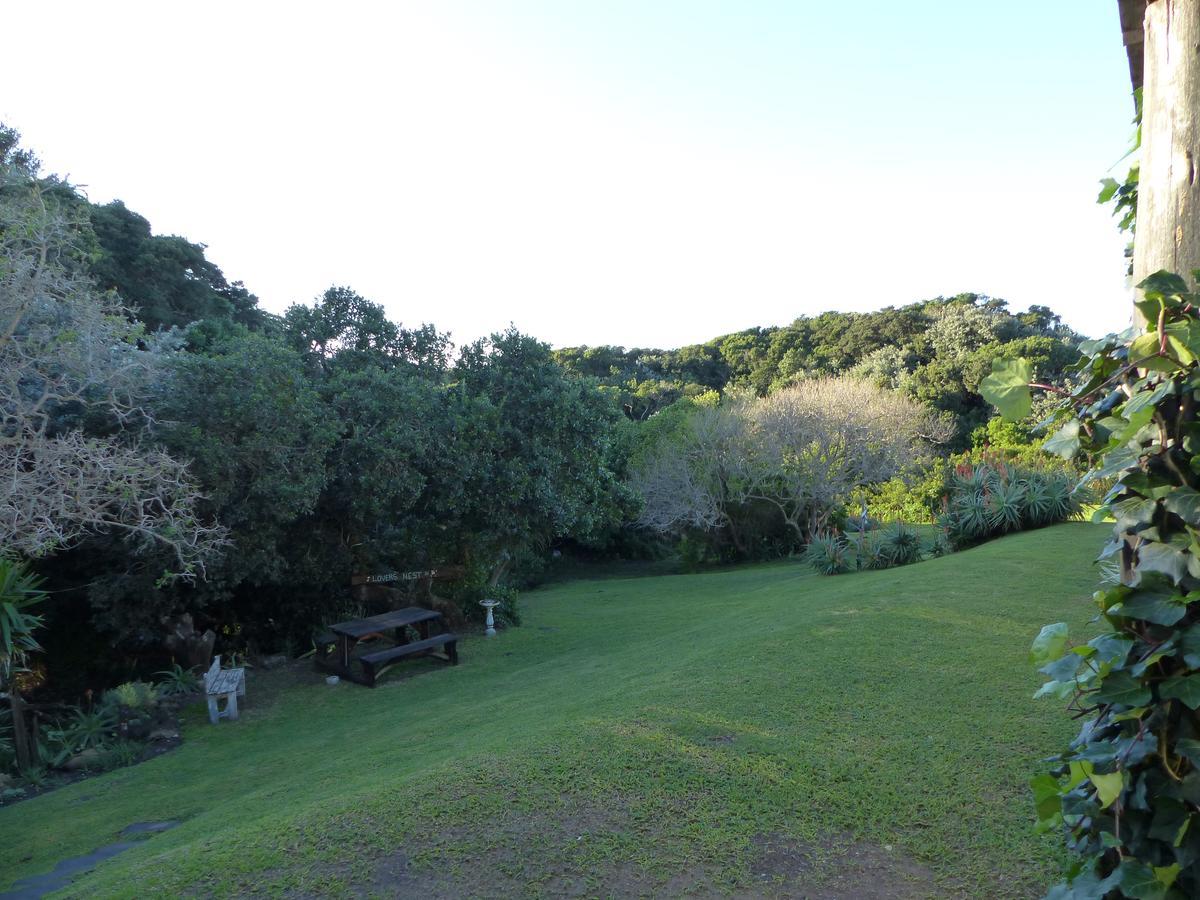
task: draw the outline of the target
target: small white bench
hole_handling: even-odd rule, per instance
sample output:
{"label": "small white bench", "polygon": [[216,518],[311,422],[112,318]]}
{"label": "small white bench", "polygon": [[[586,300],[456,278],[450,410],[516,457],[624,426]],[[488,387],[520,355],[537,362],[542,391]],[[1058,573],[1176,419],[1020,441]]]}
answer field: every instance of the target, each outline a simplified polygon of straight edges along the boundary
{"label": "small white bench", "polygon": [[[220,718],[238,720],[238,697],[245,695],[244,668],[228,669],[221,669],[220,664],[221,657],[217,655],[204,677],[210,723],[217,724]],[[218,702],[223,698],[225,702],[225,709],[218,711]]]}

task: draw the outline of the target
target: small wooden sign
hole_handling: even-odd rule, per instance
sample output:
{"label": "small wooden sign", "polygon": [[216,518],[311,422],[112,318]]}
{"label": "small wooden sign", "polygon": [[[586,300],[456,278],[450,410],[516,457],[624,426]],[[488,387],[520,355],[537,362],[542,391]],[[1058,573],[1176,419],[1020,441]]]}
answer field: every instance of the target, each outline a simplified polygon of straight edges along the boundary
{"label": "small wooden sign", "polygon": [[452,565],[431,569],[406,572],[392,572],[376,574],[352,574],[351,579],[351,586],[357,586],[367,584],[385,584],[397,582],[403,582],[427,580],[450,580],[463,577],[465,570],[464,566]]}

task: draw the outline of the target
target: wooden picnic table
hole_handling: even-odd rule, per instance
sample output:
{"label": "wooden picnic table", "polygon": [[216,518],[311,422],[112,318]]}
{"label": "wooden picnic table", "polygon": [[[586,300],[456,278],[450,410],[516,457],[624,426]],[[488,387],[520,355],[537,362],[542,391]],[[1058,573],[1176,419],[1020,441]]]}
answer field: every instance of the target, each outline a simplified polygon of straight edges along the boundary
{"label": "wooden picnic table", "polygon": [[[395,660],[405,656],[428,655],[441,646],[445,648],[445,659],[452,664],[457,664],[457,636],[445,631],[443,618],[440,612],[419,607],[410,607],[368,617],[334,624],[329,629],[334,639],[334,653],[329,652],[328,642],[320,641],[315,660],[318,667],[360,684],[373,686],[380,669]],[[355,658],[353,654],[357,643],[367,637],[383,635],[388,632],[393,632],[394,647]],[[421,637],[419,641],[409,642],[406,629],[413,626]],[[435,622],[442,623],[440,634],[430,635],[430,625]],[[361,675],[352,665],[357,660],[362,670]]]}

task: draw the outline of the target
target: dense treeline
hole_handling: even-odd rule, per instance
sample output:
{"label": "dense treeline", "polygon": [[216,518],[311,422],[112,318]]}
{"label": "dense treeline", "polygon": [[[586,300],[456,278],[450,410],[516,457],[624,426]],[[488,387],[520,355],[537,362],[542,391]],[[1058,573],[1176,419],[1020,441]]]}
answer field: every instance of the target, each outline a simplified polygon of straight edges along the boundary
{"label": "dense treeline", "polygon": [[1025,357],[1033,361],[1040,378],[1056,383],[1079,357],[1075,347],[1079,340],[1049,308],[1037,306],[1017,315],[1008,310],[1005,301],[974,294],[960,294],[867,313],[827,312],[814,317],[801,317],[788,326],[749,329],[676,350],[636,349],[608,346],[567,348],[555,351],[555,359],[574,372],[595,378],[618,392],[628,417],[645,419],[679,399],[730,387],[745,388],[760,396],[811,378],[847,374],[860,375],[952,415],[957,428],[953,448],[968,448],[972,432],[991,418],[991,408],[978,393],[979,382],[990,370],[992,359]]}
{"label": "dense treeline", "polygon": [[680,552],[697,560],[757,558],[796,551],[818,529],[840,521],[852,490],[921,475],[912,465],[967,445],[988,414],[977,387],[994,355],[1030,357],[1043,380],[1057,380],[1075,355],[1072,335],[1047,308],[1012,315],[1001,301],[968,294],[863,314],[827,313],[671,351],[603,347],[560,350],[513,330],[458,347],[432,325],[408,327],[389,319],[383,306],[339,285],[277,317],[259,309],[256,297],[207,258],[203,245],[154,233],[148,221],[119,202],[95,205],[67,182],[43,175],[11,130],[0,126],[0,296],[9,391],[4,398],[3,463],[16,475],[4,496],[4,554],[31,562],[53,592],[40,633],[47,652],[37,657],[50,690],[68,695],[165,664],[164,636],[188,623],[215,630],[225,652],[307,651],[317,628],[360,611],[347,586],[353,572],[462,566],[466,576],[448,589],[465,615],[486,595],[512,599],[514,586],[537,574],[554,547],[610,556]]}
{"label": "dense treeline", "polygon": [[4,347],[12,384],[5,401],[4,465],[22,476],[20,491],[6,491],[4,550],[32,561],[52,593],[41,632],[52,683],[83,688],[98,667],[111,677],[163,662],[162,638],[188,615],[197,629],[214,628],[225,651],[307,650],[315,629],[357,611],[348,589],[351,572],[463,565],[467,576],[453,588],[467,613],[486,592],[505,596],[505,579],[566,535],[584,539],[631,516],[631,495],[614,469],[613,439],[620,410],[590,381],[571,377],[553,359],[548,345],[512,330],[457,348],[431,325],[409,329],[389,320],[382,307],[341,286],[275,317],[258,310],[256,298],[207,259],[202,246],[178,237],[153,235],[146,220],[118,203],[95,206],[67,183],[39,175],[37,164],[6,130],[0,150],[0,228]]}

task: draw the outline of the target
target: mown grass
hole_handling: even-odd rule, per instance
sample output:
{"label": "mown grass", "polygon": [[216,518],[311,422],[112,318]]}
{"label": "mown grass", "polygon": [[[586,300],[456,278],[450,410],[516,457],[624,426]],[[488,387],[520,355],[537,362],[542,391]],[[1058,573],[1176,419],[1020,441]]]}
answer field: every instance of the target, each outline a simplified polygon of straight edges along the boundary
{"label": "mown grass", "polygon": [[355,891],[387,893],[389,864],[470,879],[490,860],[496,867],[494,890],[610,892],[614,864],[640,885],[684,890],[681,873],[707,889],[737,891],[755,883],[755,837],[781,834],[800,841],[859,840],[890,846],[929,867],[947,896],[1030,896],[1051,881],[1057,868],[1057,839],[1034,834],[1027,780],[1074,731],[1062,709],[1030,698],[1040,680],[1025,661],[1030,640],[1042,624],[1062,619],[1084,627],[1104,527],[1074,524],[1010,537],[964,553],[895,570],[822,578],[796,562],[744,567],[703,574],[569,582],[526,595],[524,626],[495,638],[465,641],[461,665],[388,680],[373,692],[353,685],[326,686],[316,676],[249,710],[240,723],[209,727],[195,711],[177,752],[0,810],[0,886],[111,841],[131,822],[180,818],[183,824],[102,865],[68,891],[77,896],[169,896],[185,892],[337,895]]}

